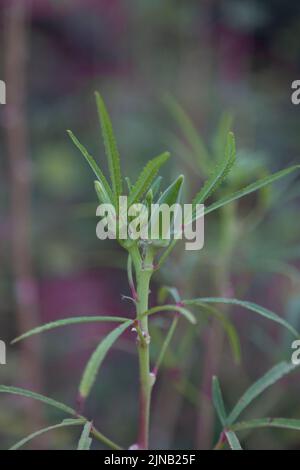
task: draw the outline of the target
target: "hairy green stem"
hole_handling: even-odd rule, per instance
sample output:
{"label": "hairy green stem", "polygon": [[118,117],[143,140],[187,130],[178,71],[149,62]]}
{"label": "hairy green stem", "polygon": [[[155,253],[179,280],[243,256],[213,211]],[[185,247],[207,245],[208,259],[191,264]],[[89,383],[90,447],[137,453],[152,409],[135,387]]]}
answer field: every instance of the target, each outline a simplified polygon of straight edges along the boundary
{"label": "hairy green stem", "polygon": [[144,258],[142,260],[136,250],[131,251],[131,256],[135,266],[137,285],[137,300],[136,305],[137,321],[138,319],[144,340],[143,342],[139,337],[137,341],[139,364],[140,382],[139,425],[138,446],[142,449],[148,449],[149,445],[149,429],[150,413],[151,393],[153,382],[150,372],[150,356],[149,347],[150,339],[148,325],[148,317],[143,315],[148,309],[149,290],[150,282],[153,271],[153,253],[151,248],[148,248]]}

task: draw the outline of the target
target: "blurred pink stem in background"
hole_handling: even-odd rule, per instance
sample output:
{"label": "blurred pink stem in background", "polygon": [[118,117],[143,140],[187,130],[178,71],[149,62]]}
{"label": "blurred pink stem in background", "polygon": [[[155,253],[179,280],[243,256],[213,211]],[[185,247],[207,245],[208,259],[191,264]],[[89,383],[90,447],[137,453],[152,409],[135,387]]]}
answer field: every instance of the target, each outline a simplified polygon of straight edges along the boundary
{"label": "blurred pink stem in background", "polygon": [[[27,32],[27,8],[24,2],[12,0],[6,10],[5,23],[5,77],[7,89],[7,103],[5,107],[5,125],[6,131],[7,153],[10,165],[11,179],[11,213],[12,235],[11,241],[12,255],[12,268],[15,286],[16,315],[18,335],[34,327],[39,323],[38,316],[38,303],[36,283],[33,272],[31,241],[31,186],[30,163],[28,153],[26,111],[25,107],[26,87]],[[37,391],[41,391],[41,357],[38,337],[21,344],[21,364],[19,364],[19,381],[22,386]],[[38,429],[41,425],[42,417],[40,404],[35,401],[26,402],[27,426],[31,429]]]}

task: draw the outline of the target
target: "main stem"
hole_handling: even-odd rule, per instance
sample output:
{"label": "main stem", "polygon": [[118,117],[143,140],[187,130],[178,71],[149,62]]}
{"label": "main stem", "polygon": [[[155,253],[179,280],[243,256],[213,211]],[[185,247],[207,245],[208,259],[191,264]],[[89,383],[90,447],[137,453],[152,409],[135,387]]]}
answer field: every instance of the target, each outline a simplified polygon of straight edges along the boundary
{"label": "main stem", "polygon": [[136,306],[137,316],[143,337],[138,339],[137,347],[138,349],[140,382],[139,413],[139,426],[138,445],[140,449],[148,449],[149,445],[149,428],[150,412],[151,394],[153,382],[150,372],[150,353],[149,349],[150,343],[150,339],[148,325],[148,316],[141,316],[148,310],[149,290],[151,277],[153,273],[153,254],[151,248],[148,249],[143,260],[137,252],[132,254],[134,264],[136,273],[137,287],[137,301]]}

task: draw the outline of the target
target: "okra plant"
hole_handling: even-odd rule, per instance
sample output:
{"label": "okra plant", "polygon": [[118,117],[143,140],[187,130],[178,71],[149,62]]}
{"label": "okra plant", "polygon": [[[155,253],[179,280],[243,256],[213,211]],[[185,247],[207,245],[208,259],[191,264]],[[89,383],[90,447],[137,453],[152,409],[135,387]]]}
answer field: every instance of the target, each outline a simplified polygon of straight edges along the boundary
{"label": "okra plant", "polygon": [[[117,240],[128,255],[127,272],[132,301],[135,307],[135,314],[134,318],[101,315],[66,318],[39,326],[15,339],[13,343],[27,339],[34,335],[64,326],[95,322],[108,322],[117,324],[106,337],[102,338],[86,365],[78,389],[78,406],[74,409],[53,399],[32,391],[4,385],[0,386],[0,392],[18,395],[38,400],[70,416],[62,422],[37,431],[14,445],[11,449],[18,449],[32,439],[48,431],[68,426],[76,426],[83,427],[77,450],[89,450],[94,439],[98,440],[107,447],[118,450],[129,446],[133,449],[148,449],[151,408],[151,397],[165,354],[180,321],[188,321],[197,329],[197,315],[202,314],[209,314],[219,319],[226,332],[230,335],[230,325],[225,315],[220,314],[215,305],[239,306],[278,324],[289,331],[295,338],[299,336],[295,328],[277,314],[252,302],[226,297],[201,297],[190,299],[181,298],[175,286],[161,286],[158,305],[149,306],[149,295],[152,278],[171,254],[178,241],[175,236],[169,239],[159,227],[157,239],[139,239],[127,232],[128,237],[120,237],[122,216],[115,221],[118,227]],[[126,330],[131,330],[136,338],[136,345],[139,368],[139,417],[137,438],[135,443],[128,443],[123,447],[95,428],[92,422],[84,416],[84,408],[108,351]],[[101,204],[109,204],[118,212],[121,196],[128,196],[128,208],[135,204],[142,204],[147,207],[155,202],[159,205],[165,204],[169,207],[181,201],[184,179],[181,175],[165,189],[160,191],[162,179],[159,175],[159,169],[169,160],[169,153],[165,152],[148,162],[133,185],[129,178],[122,177],[119,154],[109,115],[101,96],[96,92],[96,101],[108,165],[110,181],[93,158],[72,132],[68,131],[70,138],[85,158],[96,176],[95,187],[97,197]],[[226,441],[232,449],[242,449],[236,434],[240,430],[267,426],[292,428],[300,430],[300,420],[264,418],[246,422],[237,422],[237,419],[247,406],[261,393],[284,375],[292,371],[296,366],[288,362],[283,362],[274,367],[248,390],[229,414],[226,412],[219,383],[216,377],[212,378],[212,390],[213,402],[223,430],[215,448],[222,448]],[[222,185],[236,163],[235,140],[232,131],[228,133],[222,156],[193,200],[191,222],[197,219],[197,205],[206,203],[207,199]],[[249,194],[261,189],[298,169],[299,164],[267,176],[239,190],[226,195],[206,206],[204,212],[205,216]],[[151,332],[150,323],[153,315],[167,315],[170,320],[170,327],[161,346],[161,351],[153,362],[151,351]],[[166,298],[170,298],[170,303],[166,303]],[[150,215],[148,222],[153,223]]]}

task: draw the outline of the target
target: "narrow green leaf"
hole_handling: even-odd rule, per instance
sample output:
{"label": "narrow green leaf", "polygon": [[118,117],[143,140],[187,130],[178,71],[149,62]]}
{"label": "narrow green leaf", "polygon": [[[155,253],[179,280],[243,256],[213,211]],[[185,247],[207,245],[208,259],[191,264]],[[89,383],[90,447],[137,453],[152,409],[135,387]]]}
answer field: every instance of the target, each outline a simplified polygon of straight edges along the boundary
{"label": "narrow green leaf", "polygon": [[229,203],[239,199],[264,187],[275,182],[283,177],[300,168],[300,165],[295,165],[290,167],[272,174],[251,184],[240,190],[222,198],[209,206],[205,210],[205,215],[210,213],[217,209],[224,206]]}
{"label": "narrow green leaf", "polygon": [[128,318],[109,316],[85,316],[83,317],[75,317],[67,318],[48,323],[35,328],[29,331],[14,339],[11,343],[12,344],[29,337],[33,335],[39,334],[43,332],[51,330],[59,327],[71,325],[84,323],[99,322],[113,322],[122,323],[128,321]]}
{"label": "narrow green leaf", "polygon": [[151,210],[151,206],[153,202],[153,193],[151,187],[146,194],[145,199],[146,204],[149,212],[149,214]]}
{"label": "narrow green leaf", "polygon": [[59,402],[40,394],[21,388],[8,386],[0,385],[0,393],[7,393],[22,396],[27,398],[31,398],[44,403],[48,405],[58,409],[70,415],[77,416],[76,411],[69,407]]}
{"label": "narrow green leaf", "polygon": [[188,142],[181,140],[177,135],[172,132],[168,132],[170,133],[166,133],[166,140],[172,148],[172,152],[181,159],[184,165],[190,167],[188,168],[197,175],[201,175],[202,178],[210,172],[204,168],[200,168],[201,164],[197,166],[197,160],[196,162],[195,155]]}
{"label": "narrow green leaf", "polygon": [[[223,312],[219,311],[215,308],[210,305],[205,303],[201,303],[197,298],[196,306],[202,308],[209,314],[215,316],[220,322],[227,336],[232,352],[234,359],[236,363],[240,363],[241,359],[241,347],[238,333],[235,327],[232,323]],[[186,301],[182,301],[183,305]]]}
{"label": "narrow green leaf", "polygon": [[180,104],[171,96],[171,95],[167,95],[165,100],[168,107],[173,117],[177,123],[184,137],[191,148],[196,158],[196,163],[198,163],[201,172],[207,174],[209,165],[210,158],[208,152],[204,143],[198,131],[195,127],[191,119]]}
{"label": "narrow green leaf", "polygon": [[163,179],[162,176],[157,176],[151,185],[150,189],[152,192],[154,198],[158,193],[159,192],[162,180]]}
{"label": "narrow green leaf", "polygon": [[254,312],[279,324],[283,326],[289,330],[294,336],[299,337],[299,333],[295,329],[295,328],[282,318],[273,312],[269,310],[254,303],[246,301],[243,301],[236,299],[213,297],[208,297],[206,298],[201,298],[189,300],[185,300],[182,302],[186,305],[195,305],[203,303],[219,303],[237,305]]}
{"label": "narrow green leaf", "polygon": [[8,450],[17,450],[33,439],[47,432],[61,428],[71,426],[80,426],[84,424],[86,420],[82,419],[66,419],[61,423],[44,428],[37,431],[29,435],[18,442]]}
{"label": "narrow green leaf", "polygon": [[166,300],[169,294],[178,305],[181,301],[181,299],[178,291],[177,288],[168,286],[163,286],[159,288],[157,299],[158,297],[158,302],[159,304],[163,304]]}
{"label": "narrow green leaf", "polygon": [[166,249],[165,250],[159,259],[157,266],[158,269],[160,269],[163,264],[169,256],[175,247],[178,241],[177,239],[173,239]]}
{"label": "narrow green leaf", "polygon": [[96,101],[104,143],[109,168],[113,191],[115,199],[117,205],[119,196],[122,192],[122,181],[120,163],[119,153],[117,147],[111,122],[109,115],[103,100],[99,93],[95,92]]}
{"label": "narrow green leaf", "polygon": [[257,419],[246,421],[239,422],[233,425],[232,428],[235,431],[239,431],[248,429],[259,428],[272,427],[277,428],[281,428],[300,431],[300,419],[276,418],[271,418],[267,418]]}
{"label": "narrow green leaf", "polygon": [[226,412],[222,394],[218,378],[214,375],[212,382],[212,393],[213,403],[216,410],[219,418],[223,426],[225,426],[226,418]]}
{"label": "narrow green leaf", "polygon": [[233,118],[232,114],[228,112],[224,112],[221,117],[219,121],[216,133],[213,139],[213,148],[215,157],[217,161],[221,161],[223,159],[224,149],[226,145],[228,134],[232,128]]}
{"label": "narrow green leaf", "polygon": [[86,422],[83,429],[82,433],[80,437],[78,445],[77,450],[90,450],[90,449],[92,442],[92,438],[90,438],[90,435],[92,427],[92,422]]}
{"label": "narrow green leaf", "polygon": [[243,450],[239,441],[236,435],[233,431],[229,430],[225,431],[225,434],[230,447],[233,450]]}
{"label": "narrow green leaf", "polygon": [[83,146],[72,132],[72,131],[68,130],[67,132],[71,139],[75,145],[80,151],[87,161],[95,174],[104,187],[106,192],[109,196],[110,199],[113,200],[113,197],[111,189],[108,182],[106,178],[97,164],[93,158],[89,153],[85,147]]}
{"label": "narrow green leaf", "polygon": [[94,383],[98,372],[101,365],[107,353],[114,343],[125,330],[132,324],[132,320],[128,320],[113,330],[101,341],[88,362],[84,371],[81,381],[79,389],[80,394],[82,398],[87,398]]}
{"label": "narrow green leaf", "polygon": [[103,185],[100,181],[95,181],[94,184],[96,193],[98,197],[100,203],[107,204],[113,204],[113,200],[109,198],[111,197],[109,195],[106,191]]}
{"label": "narrow green leaf", "polygon": [[182,187],[184,181],[184,177],[183,175],[179,175],[174,182],[169,185],[168,187],[159,198],[157,202],[157,204],[161,205],[162,204],[166,204],[169,206],[171,206],[179,201]]}
{"label": "narrow green leaf", "polygon": [[220,311],[219,313],[218,311],[219,315],[218,317],[222,325],[227,336],[228,340],[231,350],[233,358],[236,364],[240,364],[242,355],[241,350],[241,345],[239,336],[236,328],[226,317],[226,315],[223,315]]}
{"label": "narrow green leaf", "polygon": [[248,389],[239,400],[233,409],[228,417],[227,422],[230,425],[234,423],[238,417],[248,406],[253,400],[259,396],[262,392],[275,383],[285,375],[289,373],[294,370],[297,366],[291,363],[287,362],[282,362],[277,365],[271,369]]}
{"label": "narrow green leaf", "polygon": [[[22,396],[26,398],[31,398],[46,404],[66,413],[70,415],[74,416],[78,418],[78,413],[73,409],[63,404],[43,395],[33,392],[29,390],[23,389],[16,387],[6,386],[0,385],[0,393],[7,393]],[[101,433],[97,429],[93,428],[92,431],[92,435],[109,447],[116,450],[120,450],[122,448],[116,444]],[[79,419],[86,421],[85,419],[80,417]]]}
{"label": "narrow green leaf", "polygon": [[172,339],[178,323],[179,318],[175,317],[172,322],[170,328],[169,328],[162,345],[157,361],[153,370],[155,373],[156,376],[158,372],[161,365],[164,360],[166,353],[167,350]]}
{"label": "narrow green leaf", "polygon": [[126,177],[124,178],[127,185],[128,192],[130,193],[130,192],[132,188],[132,186],[131,181],[129,177]]}
{"label": "narrow green leaf", "polygon": [[165,306],[160,306],[154,307],[143,313],[142,316],[143,317],[151,315],[155,313],[167,311],[171,311],[180,313],[183,316],[189,321],[193,324],[196,324],[196,320],[193,314],[188,310],[182,306],[176,305],[163,305]]}
{"label": "narrow green leaf", "polygon": [[[206,215],[230,203],[262,188],[267,185],[275,182],[283,177],[300,168],[300,165],[295,165],[293,166],[275,173],[249,185],[244,188],[225,197],[205,208],[204,215]],[[178,240],[173,240],[166,249],[159,260],[158,267],[161,267],[177,244]],[[294,256],[298,256],[298,253],[294,254]]]}
{"label": "narrow green leaf", "polygon": [[[159,245],[162,240],[165,245],[166,239],[169,245],[170,234],[174,231],[174,222],[178,214],[177,207],[171,215],[169,220],[171,225],[166,224],[165,228],[162,223],[162,219],[160,209],[165,205],[171,207],[180,201],[181,195],[182,186],[184,181],[184,176],[180,175],[174,182],[170,184],[160,197],[157,202],[156,208],[151,214],[151,234],[156,233],[159,239],[155,238],[153,240],[155,245]],[[182,225],[180,224],[180,230]]]}
{"label": "narrow green leaf", "polygon": [[140,174],[137,181],[134,186],[133,186],[128,199],[128,207],[137,202],[141,199],[143,195],[147,192],[151,185],[160,168],[168,159],[170,155],[169,152],[164,152],[158,156],[153,159],[149,161]]}
{"label": "narrow green leaf", "polygon": [[235,162],[236,155],[234,134],[232,132],[228,132],[227,141],[224,158],[222,162],[218,164],[200,191],[195,197],[193,201],[193,205],[200,204],[204,203],[206,199],[212,195],[218,188],[223,182],[228,175],[232,168]]}

